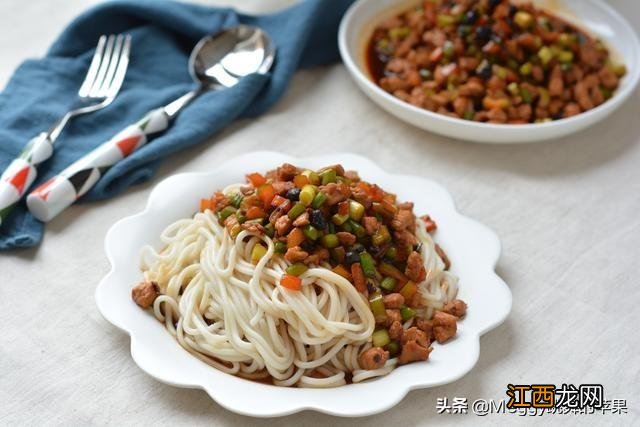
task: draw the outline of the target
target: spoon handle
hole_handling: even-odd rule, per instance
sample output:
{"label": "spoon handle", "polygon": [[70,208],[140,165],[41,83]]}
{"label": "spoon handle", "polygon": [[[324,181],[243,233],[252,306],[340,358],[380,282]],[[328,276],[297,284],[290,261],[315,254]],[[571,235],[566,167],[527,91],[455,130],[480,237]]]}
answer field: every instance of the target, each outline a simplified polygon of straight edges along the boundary
{"label": "spoon handle", "polygon": [[48,222],[89,191],[108,169],[148,143],[151,138],[167,129],[170,123],[170,117],[163,107],[151,111],[136,123],[125,128],[108,141],[100,145],[31,192],[27,198],[27,204],[30,211],[36,218],[44,222]]}
{"label": "spoon handle", "polygon": [[44,132],[30,140],[19,156],[12,161],[0,177],[0,225],[13,209],[35,180],[37,176],[37,167],[52,156],[53,150],[53,143],[48,133]]}

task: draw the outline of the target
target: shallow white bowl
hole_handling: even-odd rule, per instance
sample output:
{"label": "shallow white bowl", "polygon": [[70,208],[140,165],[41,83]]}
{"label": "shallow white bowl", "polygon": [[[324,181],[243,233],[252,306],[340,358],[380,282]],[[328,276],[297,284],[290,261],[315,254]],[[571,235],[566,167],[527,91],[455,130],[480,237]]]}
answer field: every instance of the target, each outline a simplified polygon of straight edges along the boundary
{"label": "shallow white bowl", "polygon": [[[130,335],[132,357],[141,368],[159,381],[181,387],[204,389],[212,398],[227,409],[246,415],[265,417],[284,415],[307,409],[343,416],[363,416],[383,411],[398,403],[411,389],[430,387],[454,381],[470,371],[478,359],[480,335],[495,327],[505,319],[511,309],[511,292],[493,270],[501,252],[499,238],[485,226],[458,213],[448,192],[435,182],[423,178],[387,173],[365,158],[350,154],[336,154],[319,157],[299,159],[273,152],[256,152],[233,159],[212,172],[180,174],[165,179],[152,191],[146,209],[142,212],[119,221],[107,233],[105,247],[112,269],[97,287],[96,299],[99,309],[107,320]],[[246,173],[272,169],[284,161],[311,168],[318,168],[329,164],[342,163],[346,168],[358,170],[362,177],[398,194],[400,200],[414,200],[417,213],[429,213],[437,222],[439,227],[435,237],[452,259],[452,271],[460,277],[460,297],[470,304],[468,314],[459,325],[459,334],[451,342],[441,346],[436,343],[428,362],[411,364],[396,369],[388,376],[367,382],[330,389],[283,388],[250,381],[227,374],[205,364],[185,351],[150,313],[142,310],[131,300],[131,287],[142,279],[138,259],[139,251],[146,244],[159,245],[159,235],[166,226],[178,219],[192,216],[197,211],[200,199],[229,184],[243,181]]]}
{"label": "shallow white bowl", "polygon": [[383,19],[407,8],[416,1],[380,0],[358,0],[349,9],[342,20],[339,31],[339,48],[343,61],[352,77],[365,94],[385,110],[402,120],[431,132],[455,138],[484,143],[521,143],[547,140],[564,136],[579,131],[600,121],[617,109],[631,94],[640,80],[640,42],[636,33],[623,17],[604,1],[598,0],[534,0],[533,4],[551,11],[595,35],[611,47],[615,58],[626,63],[628,73],[621,81],[621,85],[611,99],[594,109],[573,117],[547,123],[520,125],[503,125],[482,123],[453,118],[416,107],[399,99],[384,91],[372,81],[366,66],[366,43],[376,25]]}

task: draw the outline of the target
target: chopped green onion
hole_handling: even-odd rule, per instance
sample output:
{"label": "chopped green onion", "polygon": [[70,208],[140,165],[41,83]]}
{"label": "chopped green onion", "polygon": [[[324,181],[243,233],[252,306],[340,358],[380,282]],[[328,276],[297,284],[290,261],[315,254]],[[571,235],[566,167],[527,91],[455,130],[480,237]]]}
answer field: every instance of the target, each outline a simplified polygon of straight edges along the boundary
{"label": "chopped green onion", "polygon": [[321,239],[322,244],[324,247],[329,249],[338,247],[340,244],[339,240],[335,234],[325,234]]}
{"label": "chopped green onion", "polygon": [[443,53],[446,58],[452,58],[455,52],[455,48],[453,42],[449,40],[446,40],[443,46]]}
{"label": "chopped green onion", "polygon": [[251,260],[253,264],[257,264],[260,260],[267,252],[267,248],[260,244],[256,244],[252,249],[251,256]]}
{"label": "chopped green onion", "polygon": [[397,254],[397,248],[394,246],[390,246],[387,250],[385,254],[386,257],[393,259],[395,259],[395,258]]}
{"label": "chopped green onion", "polygon": [[520,91],[520,94],[524,103],[530,104],[532,102],[533,98],[532,94],[531,93],[529,90],[523,87],[522,87]]}
{"label": "chopped green onion", "polygon": [[342,225],[349,219],[348,215],[346,215],[334,214],[332,217],[332,223],[334,223],[336,225]]}
{"label": "chopped green onion", "polygon": [[391,357],[395,356],[396,355],[400,352],[401,348],[400,344],[398,341],[392,340],[387,344],[386,348],[388,352],[389,351]]}
{"label": "chopped green onion", "polygon": [[522,11],[518,11],[515,15],[514,18],[514,23],[518,26],[523,29],[528,29],[533,23],[533,19],[532,15],[526,12]]}
{"label": "chopped green onion", "polygon": [[286,252],[287,248],[287,247],[286,243],[280,241],[276,241],[274,245],[274,249],[276,253],[283,254]]}
{"label": "chopped green onion", "polygon": [[304,206],[308,206],[311,205],[316,195],[316,188],[312,185],[305,185],[301,190],[299,196],[299,200]]}
{"label": "chopped green onion", "polygon": [[299,262],[291,265],[286,268],[286,273],[295,276],[299,276],[308,270],[308,267],[304,264]]}
{"label": "chopped green onion", "polygon": [[537,90],[539,90],[540,98],[539,96],[538,106],[543,107],[541,108],[546,108],[549,106],[550,100],[550,94],[548,90],[544,88],[541,87]]}
{"label": "chopped green onion", "polygon": [[389,232],[387,227],[385,225],[381,225],[378,230],[372,237],[372,243],[376,246],[381,246],[387,242],[391,239],[391,236]]}
{"label": "chopped green onion", "polygon": [[572,51],[561,51],[558,55],[558,60],[562,63],[569,63],[573,62],[574,58],[574,55]]}
{"label": "chopped green onion", "polygon": [[303,213],[305,212],[306,208],[302,203],[298,202],[289,210],[288,214],[289,218],[293,220],[295,219]]}
{"label": "chopped green onion", "polygon": [[362,226],[357,222],[350,219],[349,218],[348,223],[352,231],[351,232],[356,235],[357,238],[362,238],[366,235],[366,231],[363,226]]}
{"label": "chopped green onion", "polygon": [[541,61],[543,65],[547,65],[553,58],[553,54],[552,50],[548,47],[547,46],[543,46],[538,52],[537,54]]}
{"label": "chopped green onion", "polygon": [[519,87],[517,82],[511,82],[507,87],[508,91],[512,94],[510,95],[517,96],[520,92]]}
{"label": "chopped green onion", "polygon": [[531,74],[533,69],[533,65],[529,62],[526,63],[520,66],[519,71],[522,76],[527,76]]}
{"label": "chopped green onion", "polygon": [[468,110],[463,113],[463,118],[466,120],[473,120],[475,114],[473,110]]}
{"label": "chopped green onion", "polygon": [[387,316],[382,294],[378,291],[370,295],[369,302],[371,311],[377,323],[385,320]]}
{"label": "chopped green onion", "polygon": [[226,220],[226,219],[237,211],[233,206],[227,206],[221,210],[218,214],[219,219],[222,221]]}
{"label": "chopped green onion", "polygon": [[237,192],[230,196],[231,204],[232,206],[236,208],[239,208],[244,198],[242,194],[243,193]]}
{"label": "chopped green onion", "polygon": [[360,221],[362,218],[365,212],[365,210],[364,206],[360,203],[354,200],[350,200],[349,203],[349,214],[350,218],[356,221]]}
{"label": "chopped green onion", "polygon": [[306,176],[309,180],[309,182],[313,185],[318,185],[320,182],[320,178],[318,174],[314,171],[308,170],[302,171],[302,175]]}
{"label": "chopped green onion", "polygon": [[273,223],[268,223],[268,224],[264,226],[264,231],[266,235],[272,238],[274,238],[273,237],[275,233],[275,228]]}
{"label": "chopped green onion", "polygon": [[430,80],[433,78],[433,74],[430,70],[425,68],[421,68],[419,71],[420,77],[424,80]]}
{"label": "chopped green onion", "polygon": [[405,38],[406,37],[410,34],[411,30],[410,28],[405,26],[406,27],[399,27],[393,28],[389,30],[389,37],[394,41]]}
{"label": "chopped green onion", "polygon": [[416,315],[416,311],[411,308],[406,306],[402,306],[400,310],[400,312],[403,322],[405,322],[410,319],[414,317]]}
{"label": "chopped green onion", "polygon": [[397,282],[395,278],[389,277],[385,277],[380,284],[381,285],[379,286],[388,291],[391,291],[395,289]]}
{"label": "chopped green onion", "polygon": [[368,252],[364,251],[359,255],[360,263],[364,273],[367,277],[371,278],[375,277],[376,273],[375,264],[373,258]]}
{"label": "chopped green onion", "polygon": [[318,192],[315,196],[312,202],[312,206],[314,209],[318,209],[324,204],[327,199],[327,198],[326,194],[322,192]]}
{"label": "chopped green onion", "polygon": [[330,183],[335,183],[337,180],[337,175],[335,170],[333,169],[327,169],[320,174],[322,185],[326,185]]}
{"label": "chopped green onion", "polygon": [[372,337],[373,346],[376,347],[383,347],[389,344],[391,340],[386,329],[380,329],[373,332]]}
{"label": "chopped green onion", "polygon": [[320,237],[320,233],[316,228],[311,225],[308,225],[303,228],[303,232],[306,237],[310,240],[314,241],[318,239]]}
{"label": "chopped green onion", "polygon": [[438,14],[436,18],[437,26],[442,28],[443,27],[447,27],[455,24],[456,20],[455,16],[443,14]]}

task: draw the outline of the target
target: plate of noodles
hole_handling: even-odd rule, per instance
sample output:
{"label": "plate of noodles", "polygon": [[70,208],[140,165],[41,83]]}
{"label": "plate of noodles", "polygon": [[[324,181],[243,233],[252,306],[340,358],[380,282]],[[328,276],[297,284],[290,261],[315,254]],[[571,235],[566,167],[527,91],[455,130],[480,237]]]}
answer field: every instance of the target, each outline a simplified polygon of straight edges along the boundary
{"label": "plate of noodles", "polygon": [[457,212],[450,194],[435,182],[419,177],[387,173],[366,158],[346,153],[298,159],[275,152],[255,152],[227,161],[212,172],[179,174],[160,182],[151,194],[145,211],[117,222],[107,233],[105,247],[112,268],[95,291],[98,308],[107,320],[130,335],[132,357],[141,368],[156,379],[180,387],[201,388],[226,409],[246,415],[264,417],[314,410],[340,416],[365,416],[393,407],[412,389],[430,387],[455,381],[472,369],[478,359],[481,335],[504,321],[511,308],[511,292],[494,270],[501,252],[498,236],[485,226]]}

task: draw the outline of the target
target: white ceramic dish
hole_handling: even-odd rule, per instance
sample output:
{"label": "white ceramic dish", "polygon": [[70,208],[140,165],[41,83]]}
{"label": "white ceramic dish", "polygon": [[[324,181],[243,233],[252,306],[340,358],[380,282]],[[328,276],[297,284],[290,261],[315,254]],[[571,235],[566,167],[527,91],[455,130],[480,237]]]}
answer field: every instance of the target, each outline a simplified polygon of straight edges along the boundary
{"label": "white ceramic dish", "polygon": [[[273,152],[256,152],[230,160],[213,172],[180,174],[163,180],[152,192],[145,211],[118,221],[107,233],[105,247],[112,269],[99,285],[96,292],[97,306],[107,320],[130,335],[132,356],[137,364],[150,375],[162,382],[181,387],[204,389],[212,398],[227,409],[246,415],[265,417],[284,415],[307,409],[343,416],[363,416],[383,411],[395,405],[412,389],[430,387],[455,381],[472,369],[478,359],[480,336],[504,321],[511,308],[511,291],[493,270],[501,252],[497,235],[483,225],[458,213],[449,192],[435,182],[422,178],[387,173],[365,158],[350,154],[336,154],[313,158],[299,159]],[[469,313],[459,325],[459,333],[453,341],[442,346],[436,344],[428,362],[411,364],[398,368],[389,375],[372,381],[330,389],[283,388],[245,380],[219,371],[205,364],[181,348],[153,315],[140,309],[131,299],[131,287],[141,280],[138,258],[140,249],[146,244],[158,245],[160,232],[168,225],[179,218],[189,217],[197,210],[200,199],[231,183],[243,181],[245,173],[272,169],[285,161],[310,168],[317,168],[329,164],[342,163],[346,168],[358,170],[362,177],[398,194],[400,200],[414,200],[417,212],[429,213],[439,223],[436,239],[447,252],[453,263],[452,271],[460,276],[460,297],[469,303]]]}
{"label": "white ceramic dish", "polygon": [[380,0],[358,0],[350,8],[342,20],[339,31],[339,46],[342,59],[352,77],[365,94],[385,110],[402,120],[431,132],[455,138],[484,143],[521,143],[547,140],[564,136],[581,130],[602,120],[622,105],[636,87],[640,78],[640,42],[636,33],[623,17],[603,0],[534,0],[533,4],[551,11],[595,35],[612,47],[615,57],[626,64],[629,73],[621,80],[621,85],[611,99],[594,109],[574,117],[547,123],[523,125],[499,125],[474,122],[449,117],[422,109],[402,101],[381,89],[372,81],[366,68],[365,57],[366,42],[378,22],[396,12],[404,10],[416,1]]}

